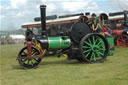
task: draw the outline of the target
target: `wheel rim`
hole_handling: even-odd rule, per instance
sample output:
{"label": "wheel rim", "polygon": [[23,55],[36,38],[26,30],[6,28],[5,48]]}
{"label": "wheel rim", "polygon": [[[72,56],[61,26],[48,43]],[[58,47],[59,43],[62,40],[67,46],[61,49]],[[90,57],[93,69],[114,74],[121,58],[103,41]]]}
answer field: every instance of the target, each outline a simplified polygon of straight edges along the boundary
{"label": "wheel rim", "polygon": [[88,38],[85,38],[83,43],[82,44],[82,52],[83,58],[89,62],[97,62],[101,61],[106,58],[106,57],[108,53],[108,44],[106,39],[100,35],[96,34],[91,34],[93,35],[88,36]]}
{"label": "wheel rim", "polygon": [[128,36],[126,35],[120,35],[122,36],[118,36],[117,41],[117,46],[120,47],[128,47]]}
{"label": "wheel rim", "polygon": [[[37,66],[41,61],[41,59],[39,58],[33,58],[29,59],[22,59],[18,60],[20,65],[26,68],[33,68]],[[27,47],[26,47],[22,49],[19,54],[19,57],[27,57],[28,53],[27,52]],[[32,56],[37,55],[41,54],[40,53],[36,48],[32,47]]]}

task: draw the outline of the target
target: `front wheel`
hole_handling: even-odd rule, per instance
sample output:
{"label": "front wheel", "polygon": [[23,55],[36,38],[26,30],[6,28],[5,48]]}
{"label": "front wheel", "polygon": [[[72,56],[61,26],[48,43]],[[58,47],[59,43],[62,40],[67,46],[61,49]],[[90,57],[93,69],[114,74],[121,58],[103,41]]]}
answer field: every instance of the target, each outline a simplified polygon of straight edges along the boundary
{"label": "front wheel", "polygon": [[[32,58],[30,59],[18,59],[19,64],[24,67],[26,68],[30,68],[28,69],[36,67],[41,61],[41,58]],[[27,57],[28,55],[27,47],[24,47],[19,53],[18,58]],[[40,54],[39,50],[34,47],[32,47],[32,56],[39,55],[40,55]]]}
{"label": "front wheel", "polygon": [[94,33],[90,33],[92,34],[89,34],[83,37],[80,43],[80,50],[83,60],[89,62],[89,63],[102,62],[105,60],[108,54],[109,50],[109,46],[107,41],[104,36],[103,36],[100,34]]}
{"label": "front wheel", "polygon": [[120,47],[128,47],[128,36],[126,35],[121,35],[117,37],[117,46]]}

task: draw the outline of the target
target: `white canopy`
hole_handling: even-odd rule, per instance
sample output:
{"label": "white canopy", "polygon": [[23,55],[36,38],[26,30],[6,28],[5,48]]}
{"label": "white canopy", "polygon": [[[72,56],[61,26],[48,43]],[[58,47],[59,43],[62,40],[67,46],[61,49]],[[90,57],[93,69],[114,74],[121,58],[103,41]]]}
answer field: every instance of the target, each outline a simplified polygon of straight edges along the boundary
{"label": "white canopy", "polygon": [[13,39],[25,39],[25,36],[23,35],[11,35],[9,36]]}

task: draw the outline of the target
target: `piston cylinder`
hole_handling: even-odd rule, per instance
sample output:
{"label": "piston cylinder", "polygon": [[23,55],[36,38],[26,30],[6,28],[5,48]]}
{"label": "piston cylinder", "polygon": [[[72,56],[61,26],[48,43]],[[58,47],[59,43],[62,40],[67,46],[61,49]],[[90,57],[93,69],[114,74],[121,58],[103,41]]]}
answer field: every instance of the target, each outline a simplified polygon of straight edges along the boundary
{"label": "piston cylinder", "polygon": [[66,36],[61,36],[63,37],[48,37],[48,41],[49,49],[62,49],[70,47],[71,43],[70,39]]}

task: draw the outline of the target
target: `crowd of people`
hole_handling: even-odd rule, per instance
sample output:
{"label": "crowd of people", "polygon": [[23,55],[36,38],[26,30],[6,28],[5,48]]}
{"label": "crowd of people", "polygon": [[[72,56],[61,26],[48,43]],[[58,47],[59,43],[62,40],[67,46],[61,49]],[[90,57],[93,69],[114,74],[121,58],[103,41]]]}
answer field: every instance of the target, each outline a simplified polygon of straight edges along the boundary
{"label": "crowd of people", "polygon": [[103,35],[106,36],[112,36],[112,30],[110,28],[111,26],[107,24],[105,26],[105,23],[102,27],[101,25],[100,27],[99,18],[95,16],[97,15],[93,13],[92,15],[92,19],[91,24],[92,22],[92,28],[93,32],[101,33],[101,31]]}
{"label": "crowd of people", "polygon": [[101,33],[105,36],[112,36],[112,32],[111,28],[110,30],[111,26],[107,24],[104,24],[102,27],[100,24],[99,16],[98,18],[94,12],[91,16],[91,18],[85,17],[87,16],[82,16],[80,17],[80,21],[88,23],[88,24],[92,30],[94,34],[95,33]]}
{"label": "crowd of people", "polygon": [[0,37],[0,45],[15,44],[19,44],[24,42],[24,40],[22,39],[12,39],[11,37],[7,37],[3,36],[5,37]]}

